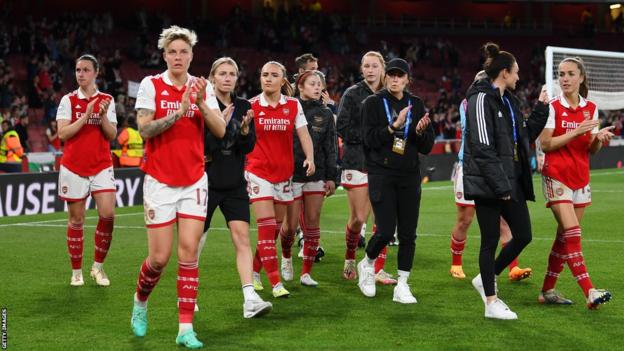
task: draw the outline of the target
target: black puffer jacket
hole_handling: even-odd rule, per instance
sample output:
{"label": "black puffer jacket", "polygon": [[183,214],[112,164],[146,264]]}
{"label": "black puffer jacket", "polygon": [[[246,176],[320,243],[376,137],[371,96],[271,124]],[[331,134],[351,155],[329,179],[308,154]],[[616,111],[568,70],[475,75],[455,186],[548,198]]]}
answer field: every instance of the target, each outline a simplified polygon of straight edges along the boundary
{"label": "black puffer jacket", "polygon": [[465,199],[498,199],[509,196],[516,200],[521,190],[525,199],[535,201],[530,164],[530,144],[539,136],[548,118],[549,109],[547,104],[538,102],[528,119],[524,118],[519,108],[519,100],[512,94],[506,90],[503,97],[510,101],[514,112],[517,131],[519,161],[514,162],[514,149],[513,132],[511,112],[501,96],[499,89],[493,87],[488,79],[475,82],[469,89],[467,94],[468,104],[463,169],[463,176]]}
{"label": "black puffer jacket", "polygon": [[[432,149],[434,142],[434,130],[430,124],[420,136],[416,134],[416,127],[419,121],[425,114],[424,104],[421,99],[407,92],[404,93],[403,97],[400,101],[386,90],[382,90],[364,100],[363,111],[363,132],[365,144],[364,150],[369,174],[377,174],[407,176],[420,176],[419,163],[419,153],[428,154]],[[401,155],[392,151],[393,144],[395,136],[403,138],[404,131],[390,133],[388,128],[389,123],[383,101],[384,97],[388,102],[390,111],[393,121],[397,118],[399,112],[411,102],[412,106],[411,122],[409,128],[404,154]]]}
{"label": "black puffer jacket", "polygon": [[[249,132],[245,137],[241,133],[241,123],[243,117],[251,107],[250,103],[246,100],[232,95],[232,100],[234,104],[234,109],[233,116],[226,127],[225,136],[221,139],[217,139],[205,127],[205,141],[206,171],[208,175],[210,188],[216,190],[229,190],[246,186],[246,182],[244,178],[244,173],[245,155],[253,150],[256,141],[254,123],[251,123]],[[220,110],[225,110],[225,105],[217,98]]]}
{"label": "black puffer jacket", "polygon": [[326,181],[335,181],[337,173],[337,167],[336,162],[337,156],[335,123],[333,114],[330,109],[323,105],[321,101],[315,100],[303,100],[299,99],[306,117],[308,130],[312,140],[314,149],[315,174],[309,177],[305,176],[306,170],[302,166],[305,159],[305,155],[302,148],[299,138],[295,135],[294,142],[294,159],[295,165],[293,179],[294,182],[306,182],[323,180]]}
{"label": "black puffer jacket", "polygon": [[363,101],[369,96],[373,94],[373,92],[364,81],[362,81],[348,88],[342,96],[338,110],[336,125],[337,133],[343,140],[343,146],[342,169],[350,169],[362,171],[366,171],[366,165],[361,132],[362,120],[362,109]]}

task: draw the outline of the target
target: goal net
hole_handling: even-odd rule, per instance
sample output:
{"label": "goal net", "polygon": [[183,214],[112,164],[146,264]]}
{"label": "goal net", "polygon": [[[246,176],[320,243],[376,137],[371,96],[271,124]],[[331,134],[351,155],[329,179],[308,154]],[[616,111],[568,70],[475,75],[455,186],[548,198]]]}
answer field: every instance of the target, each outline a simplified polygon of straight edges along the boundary
{"label": "goal net", "polygon": [[545,73],[546,85],[550,97],[557,96],[560,92],[558,81],[558,65],[565,57],[581,57],[585,64],[587,72],[589,85],[589,94],[588,98],[596,103],[599,109],[604,110],[615,110],[624,109],[624,52],[601,51],[548,46],[545,53],[546,59]]}

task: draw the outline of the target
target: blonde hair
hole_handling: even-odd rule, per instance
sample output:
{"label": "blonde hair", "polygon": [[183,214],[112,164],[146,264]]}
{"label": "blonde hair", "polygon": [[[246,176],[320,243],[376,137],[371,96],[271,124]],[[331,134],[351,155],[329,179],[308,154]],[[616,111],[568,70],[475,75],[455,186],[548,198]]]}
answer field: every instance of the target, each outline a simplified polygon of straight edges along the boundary
{"label": "blonde hair", "polygon": [[384,83],[385,67],[385,60],[380,52],[376,51],[367,51],[362,57],[361,62],[361,66],[363,65],[364,59],[365,57],[369,56],[378,58],[380,62],[382,67],[382,71],[380,75],[379,82],[379,84],[376,90],[379,90],[384,87]]}
{"label": "blonde hair", "polygon": [[239,74],[239,69],[237,64],[232,58],[228,57],[221,57],[213,62],[209,75],[209,78],[213,78],[216,71],[219,66],[223,64],[229,64],[233,66],[235,70],[237,77]]}
{"label": "blonde hair", "polygon": [[164,28],[159,37],[158,44],[158,49],[164,50],[172,42],[178,39],[180,39],[184,41],[192,47],[197,43],[197,36],[195,32],[186,28],[181,27],[174,25],[165,29]]}
{"label": "blonde hair", "polygon": [[294,94],[294,90],[287,78],[287,72],[285,66],[279,62],[275,61],[269,61],[263,65],[263,68],[269,64],[277,66],[282,72],[285,83],[282,86],[281,90],[282,94],[289,96],[293,96]]}

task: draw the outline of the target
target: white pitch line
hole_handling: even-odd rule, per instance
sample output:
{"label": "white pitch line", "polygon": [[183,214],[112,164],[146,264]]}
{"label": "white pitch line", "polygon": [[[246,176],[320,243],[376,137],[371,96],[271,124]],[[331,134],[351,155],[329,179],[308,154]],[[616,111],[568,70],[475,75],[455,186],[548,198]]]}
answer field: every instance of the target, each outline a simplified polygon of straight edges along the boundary
{"label": "white pitch line", "polygon": [[[14,225],[21,227],[55,227],[64,228],[67,226],[63,224],[50,224],[40,223],[30,224],[26,223],[24,224]],[[624,244],[624,240],[608,240],[596,239],[582,238],[583,242],[606,243],[613,243]],[[436,237],[449,238],[449,234],[425,233],[419,233],[416,235],[426,237]],[[114,229],[145,229],[145,226],[134,226],[116,225]],[[322,230],[321,233],[338,234],[344,234],[344,231],[326,230]],[[228,232],[230,228],[222,227],[210,228],[210,231],[221,231]],[[533,237],[534,240],[547,241],[551,241],[555,238],[547,237]],[[95,228],[95,225],[83,225],[87,228]],[[257,228],[250,228],[250,232],[256,232]],[[471,239],[478,239],[478,236],[472,236]]]}
{"label": "white pitch line", "polygon": [[[4,224],[0,224],[0,227],[16,226],[34,224],[43,224],[57,222],[67,221],[69,219],[67,218],[61,218],[59,219],[46,220],[40,221],[24,222],[12,223]],[[115,214],[115,217],[122,217],[143,214],[143,212],[133,212],[131,213]],[[86,219],[84,220],[91,219],[96,219],[100,217],[98,216],[89,216],[84,218]]]}

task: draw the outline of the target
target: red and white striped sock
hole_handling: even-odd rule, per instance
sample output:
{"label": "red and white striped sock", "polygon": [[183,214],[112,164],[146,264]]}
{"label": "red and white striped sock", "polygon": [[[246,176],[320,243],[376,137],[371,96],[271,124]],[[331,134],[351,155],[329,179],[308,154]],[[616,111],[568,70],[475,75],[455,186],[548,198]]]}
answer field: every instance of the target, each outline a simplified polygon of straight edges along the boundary
{"label": "red and white striped sock", "polygon": [[178,262],[177,289],[179,316],[179,323],[193,323],[194,309],[197,301],[197,297],[199,281],[198,263],[196,261],[192,262]]}
{"label": "red and white striped sock", "polygon": [[564,230],[563,237],[564,235],[567,255],[566,259],[569,267],[578,284],[582,289],[587,298],[589,291],[593,286],[588,273],[587,272],[581,245],[581,229],[578,225]]}
{"label": "red and white striped sock", "polygon": [[149,257],[143,263],[140,269],[139,276],[137,281],[136,296],[138,301],[143,302],[147,301],[150,294],[158,282],[162,274],[162,270],[157,270],[152,267],[149,262]]}
{"label": "red and white striped sock", "polygon": [[68,253],[71,261],[72,269],[76,270],[81,269],[82,264],[83,252],[83,225],[81,222],[80,224],[68,223],[67,232],[67,241]]}
{"label": "red and white striped sock", "polygon": [[268,278],[272,286],[274,286],[280,283],[277,254],[275,245],[276,231],[276,222],[274,217],[258,218],[257,220],[258,228],[258,236],[257,251]]}
{"label": "red and white striped sock", "polygon": [[347,226],[345,231],[346,249],[345,259],[355,260],[356,256],[356,252],[358,245],[360,234],[359,230],[356,232],[352,230]]}
{"label": "red and white striped sock", "polygon": [[95,233],[95,246],[94,261],[98,263],[103,263],[106,257],[111,244],[112,238],[112,233],[114,225],[114,217],[107,218],[99,217],[99,218]]}
{"label": "red and white striped sock", "polygon": [[320,228],[304,228],[304,248],[303,246],[304,253],[302,269],[302,275],[307,273],[311,273],[312,267],[313,266],[318,249],[320,240]]}
{"label": "red and white striped sock", "polygon": [[450,249],[452,256],[452,265],[457,266],[461,266],[462,264],[462,259],[463,253],[465,246],[466,240],[457,240],[453,234],[451,236],[451,242]]}
{"label": "red and white striped sock", "polygon": [[553,289],[555,286],[559,276],[563,269],[567,257],[565,240],[563,236],[563,233],[558,231],[551,250],[548,260],[548,265],[543,284],[542,291],[547,291]]}

